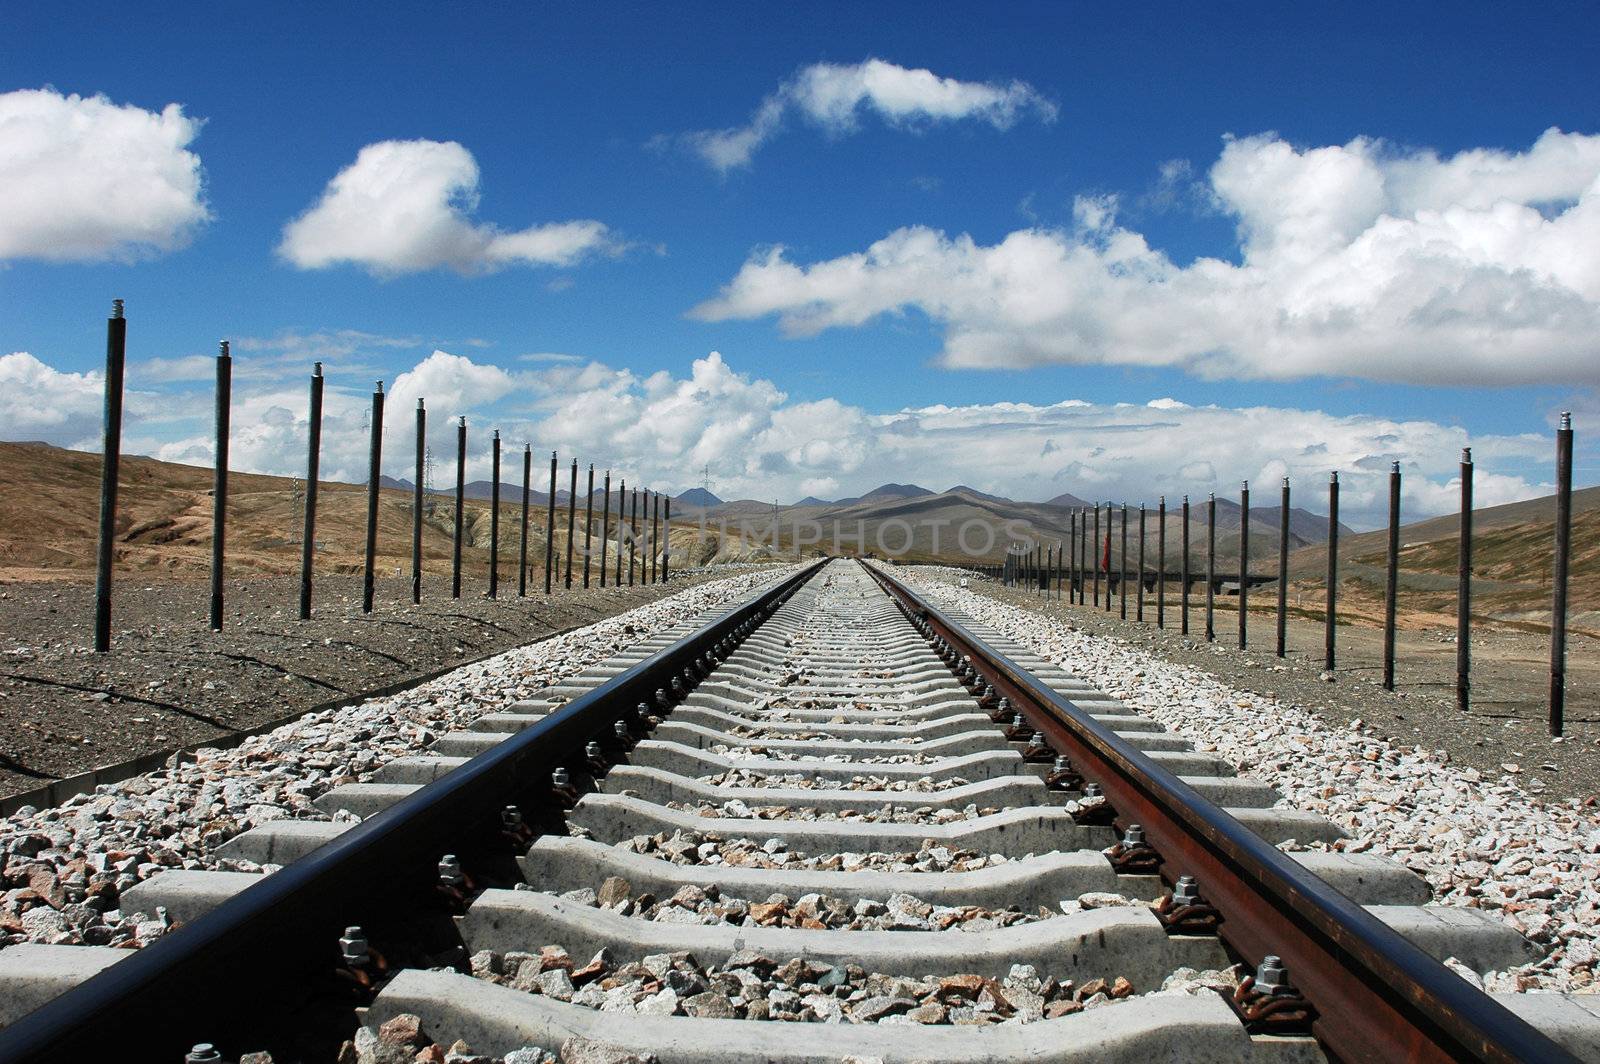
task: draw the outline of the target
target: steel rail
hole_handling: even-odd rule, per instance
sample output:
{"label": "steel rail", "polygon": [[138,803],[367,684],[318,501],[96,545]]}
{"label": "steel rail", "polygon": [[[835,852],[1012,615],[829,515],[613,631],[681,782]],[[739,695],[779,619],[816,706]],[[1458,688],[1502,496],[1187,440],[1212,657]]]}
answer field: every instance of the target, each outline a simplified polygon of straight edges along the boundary
{"label": "steel rail", "polygon": [[338,966],[340,933],[345,926],[379,927],[414,926],[435,895],[439,857],[458,853],[469,868],[470,847],[498,837],[500,811],[507,805],[547,806],[553,768],[581,764],[589,741],[615,746],[614,722],[629,720],[639,702],[657,705],[655,694],[727,638],[740,639],[826,563],[818,561],[693,632],[286,867],[73,988],[0,1031],[0,1060],[8,1064],[121,1058],[134,1038],[145,1059],[179,1060],[197,1040],[237,1049],[241,1031],[283,1031],[289,1023],[263,1023],[262,1015],[274,1008],[298,1009]]}
{"label": "steel rail", "polygon": [[1276,848],[1094,718],[880,568],[867,569],[914,620],[920,618],[962,654],[970,657],[975,668],[1087,780],[1100,784],[1122,827],[1137,822],[1162,859],[1162,875],[1171,883],[1182,873],[1194,876],[1206,901],[1222,914],[1218,935],[1234,952],[1253,963],[1272,953],[1282,958],[1295,985],[1318,1012],[1311,1031],[1325,1050],[1338,1060],[1577,1062],[1577,1058]]}

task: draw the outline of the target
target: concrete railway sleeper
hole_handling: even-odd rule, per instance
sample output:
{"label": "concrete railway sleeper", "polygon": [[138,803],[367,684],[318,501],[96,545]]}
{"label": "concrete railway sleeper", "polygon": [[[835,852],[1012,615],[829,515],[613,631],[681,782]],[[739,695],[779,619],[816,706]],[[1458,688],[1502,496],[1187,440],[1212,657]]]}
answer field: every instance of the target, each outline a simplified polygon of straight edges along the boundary
{"label": "concrete railway sleeper", "polygon": [[1421,877],[1384,858],[1298,850],[1295,844],[1339,838],[1334,824],[1280,805],[1278,793],[965,617],[936,611],[881,568],[826,562],[438,739],[426,754],[392,761],[369,782],[338,786],[315,801],[328,819],[268,821],[217,846],[213,868],[162,872],[125,892],[121,905],[165,914],[178,928],[140,952],[84,946],[15,946],[0,952],[0,1060],[93,1059],[125,1048],[126,1023],[163,1031],[169,1060],[202,1040],[231,1053],[270,1047],[276,1060],[332,1056],[350,1034],[366,1060],[419,1018],[423,1038],[490,1056],[590,1041],[671,1062],[1315,1060],[1328,1059],[1600,1059],[1600,1018],[1563,995],[1484,995],[1438,962],[1448,957],[1481,973],[1528,961],[1534,947],[1482,911],[1431,905]]}

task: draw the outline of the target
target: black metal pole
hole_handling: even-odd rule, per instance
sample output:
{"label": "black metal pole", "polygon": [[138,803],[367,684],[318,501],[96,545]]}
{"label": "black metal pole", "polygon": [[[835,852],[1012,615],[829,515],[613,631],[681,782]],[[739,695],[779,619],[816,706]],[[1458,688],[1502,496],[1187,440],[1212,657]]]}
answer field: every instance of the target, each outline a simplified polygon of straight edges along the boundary
{"label": "black metal pole", "polygon": [[1119,618],[1125,620],[1127,616],[1128,548],[1128,506],[1124,502],[1121,506],[1121,519],[1119,557]]}
{"label": "black metal pole", "polygon": [[315,548],[315,530],[319,477],[320,444],[323,398],[323,385],[322,362],[316,362],[311,380],[308,419],[308,469],[305,487],[305,512],[304,516],[299,614],[301,620],[310,619],[312,611],[313,571]]}
{"label": "black metal pole", "polygon": [[1166,535],[1165,531],[1166,517],[1166,507],[1164,494],[1158,501],[1158,545],[1157,606],[1157,629],[1165,629],[1165,589]]}
{"label": "black metal pole", "polygon": [[547,532],[544,583],[546,596],[551,595],[553,584],[555,516],[557,471],[557,453],[552,451],[550,463],[549,492],[547,503]]}
{"label": "black metal pole", "polygon": [[108,319],[106,372],[104,400],[101,491],[97,553],[94,638],[96,652],[103,653],[110,650],[112,582],[119,474],[126,334],[123,300],[114,299],[112,316]]}
{"label": "black metal pole", "polygon": [[629,537],[628,586],[635,586],[635,570],[637,554],[638,526],[638,488],[632,491],[629,526]]}
{"label": "black metal pole", "polygon": [[1180,611],[1180,634],[1188,635],[1189,630],[1190,590],[1190,534],[1191,508],[1188,495],[1183,495],[1181,511]]}
{"label": "black metal pole", "polygon": [[1089,517],[1087,509],[1080,508],[1079,587],[1078,603],[1083,606],[1087,601],[1089,576],[1087,564],[1089,559],[1090,546],[1088,541],[1089,535]]}
{"label": "black metal pole", "polygon": [[1100,505],[1097,501],[1094,505],[1093,523],[1094,527],[1093,560],[1093,597],[1092,606],[1097,609],[1100,604],[1101,577],[1100,509]]}
{"label": "black metal pole", "polygon": [[651,492],[651,529],[650,580],[652,584],[659,582],[659,558],[660,554],[659,537],[660,492]]}
{"label": "black metal pole", "polygon": [[369,457],[369,475],[367,489],[367,517],[365,543],[362,610],[370,614],[373,608],[375,575],[375,552],[378,515],[379,483],[381,472],[381,453],[384,394],[381,379],[373,392]]}
{"label": "black metal pole", "polygon": [[426,465],[426,415],[424,401],[419,396],[416,415],[416,441],[412,558],[412,595],[414,604],[420,604],[422,585],[422,539]]}
{"label": "black metal pole", "polygon": [[590,587],[591,571],[591,553],[593,529],[592,525],[593,511],[592,501],[594,485],[594,464],[590,463],[588,469],[588,476],[586,500],[585,545],[583,553],[583,586],[586,590]]}
{"label": "black metal pole", "polygon": [[1239,585],[1238,647],[1242,650],[1247,647],[1247,630],[1249,575],[1249,488],[1247,480],[1241,482],[1240,510]]}
{"label": "black metal pole", "polygon": [[1078,536],[1078,514],[1075,510],[1069,513],[1069,532],[1067,566],[1067,600],[1070,605],[1076,602]]}
{"label": "black metal pole", "polygon": [[1401,477],[1400,462],[1393,461],[1389,480],[1389,507],[1387,537],[1382,686],[1388,690],[1395,690],[1395,663],[1399,536],[1401,499]]}
{"label": "black metal pole", "polygon": [[619,489],[617,503],[616,549],[614,585],[620,588],[623,584],[622,571],[624,539],[624,531],[626,520],[626,514],[627,490],[625,478],[619,478]]}
{"label": "black metal pole", "polygon": [[223,627],[226,509],[228,489],[228,463],[231,399],[231,360],[229,341],[222,340],[216,363],[215,425],[216,445],[213,497],[213,517],[210,622],[211,630],[220,631]]}
{"label": "black metal pole", "polygon": [[1457,663],[1456,698],[1458,709],[1464,712],[1468,709],[1470,700],[1470,633],[1473,502],[1473,465],[1470,448],[1464,448],[1460,467],[1461,487],[1461,502],[1457,618]]}
{"label": "black metal pole", "polygon": [[604,473],[603,504],[603,511],[601,533],[601,545],[599,567],[599,586],[604,589],[607,585],[607,567],[608,555],[607,548],[609,540],[610,498],[610,470]]}
{"label": "black metal pole", "polygon": [[670,508],[672,499],[669,495],[664,501],[664,535],[662,543],[662,581],[667,582],[670,578]]}
{"label": "black metal pole", "polygon": [[499,430],[495,429],[492,436],[491,505],[491,523],[488,592],[488,597],[495,600],[498,596],[498,559],[501,461],[501,440]]}
{"label": "black metal pole", "polygon": [[452,599],[459,599],[461,595],[462,573],[462,559],[464,536],[465,476],[467,440],[467,421],[465,416],[459,416],[457,432],[458,444],[453,535],[452,578]]}
{"label": "black metal pole", "polygon": [[1207,521],[1207,548],[1205,610],[1205,637],[1208,642],[1215,640],[1214,620],[1216,517],[1216,502],[1214,492],[1208,496]]}
{"label": "black metal pole", "polygon": [[1290,481],[1286,475],[1282,480],[1281,488],[1278,557],[1278,579],[1276,613],[1276,657],[1283,658],[1286,652],[1287,593],[1290,507]]}
{"label": "black metal pole", "polygon": [[1563,735],[1564,724],[1566,638],[1570,548],[1573,434],[1570,412],[1563,412],[1556,436],[1557,449],[1556,470],[1557,482],[1555,536],[1552,582],[1553,596],[1551,627],[1550,689],[1548,727],[1551,736]]}
{"label": "black metal pole", "polygon": [[576,489],[578,466],[576,458],[571,461],[570,469],[568,517],[565,558],[564,587],[569,590],[573,587],[573,570],[575,538]]}
{"label": "black metal pole", "polygon": [[523,467],[519,549],[519,597],[525,597],[527,586],[529,518],[531,487],[531,444],[525,444]]}
{"label": "black metal pole", "polygon": [[1333,673],[1336,663],[1336,617],[1337,583],[1338,517],[1339,483],[1337,470],[1330,473],[1329,490],[1329,521],[1327,543],[1327,565],[1325,619],[1325,672]]}
{"label": "black metal pole", "polygon": [[1136,617],[1139,622],[1144,622],[1146,559],[1145,555],[1147,535],[1146,518],[1146,504],[1141,503],[1139,509],[1139,532],[1140,540],[1138,552],[1138,583]]}

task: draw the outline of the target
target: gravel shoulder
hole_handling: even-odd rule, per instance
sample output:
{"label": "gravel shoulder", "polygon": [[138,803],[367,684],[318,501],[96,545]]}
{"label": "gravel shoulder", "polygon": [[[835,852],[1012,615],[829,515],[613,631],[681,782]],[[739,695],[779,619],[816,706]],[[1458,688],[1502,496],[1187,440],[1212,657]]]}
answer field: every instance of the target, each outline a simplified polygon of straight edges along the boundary
{"label": "gravel shoulder", "polygon": [[389,576],[377,581],[374,613],[360,612],[360,574],[330,573],[319,577],[313,619],[298,620],[299,577],[251,577],[228,581],[225,626],[220,634],[209,631],[209,583],[143,575],[122,577],[115,591],[112,652],[92,653],[93,585],[80,582],[0,582],[0,797],[25,792],[90,769],[199,743],[328,704],[354,699],[620,613],[731,572],[729,568],[674,573],[671,584],[557,589],[547,598],[539,586],[518,599],[514,565],[496,600],[486,597],[486,580],[464,576],[461,599],[450,599],[447,579],[434,577],[420,605],[411,605],[409,579]]}
{"label": "gravel shoulder", "polygon": [[[1485,769],[1454,751],[1481,751],[1465,728],[1455,741],[1419,742],[1418,733],[1397,734],[1362,717],[1375,699],[1395,697],[1375,687],[1354,705],[1341,701],[1352,684],[1323,682],[1303,664],[1278,666],[1285,672],[1264,672],[1261,656],[1202,645],[1187,648],[1176,632],[1136,631],[1109,618],[1090,620],[1083,608],[1053,604],[975,580],[966,591],[955,585],[965,572],[917,567],[901,572],[933,601],[951,602],[1190,740],[1280,791],[1287,805],[1332,819],[1350,835],[1328,848],[1391,857],[1429,880],[1436,903],[1486,909],[1550,952],[1538,963],[1481,979],[1458,967],[1462,975],[1495,991],[1547,990],[1593,992],[1600,955],[1600,825],[1591,800],[1555,797],[1531,786],[1534,779],[1559,773],[1515,771],[1497,764]],[[1592,744],[1553,744],[1592,751]]]}

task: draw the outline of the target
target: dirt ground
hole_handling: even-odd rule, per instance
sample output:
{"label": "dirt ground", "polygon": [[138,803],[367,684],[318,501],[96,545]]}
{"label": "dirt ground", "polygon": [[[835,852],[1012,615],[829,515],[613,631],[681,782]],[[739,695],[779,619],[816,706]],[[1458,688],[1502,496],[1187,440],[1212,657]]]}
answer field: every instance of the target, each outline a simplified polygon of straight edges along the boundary
{"label": "dirt ground", "polygon": [[1453,761],[1474,767],[1490,778],[1513,774],[1529,791],[1600,806],[1600,641],[1580,634],[1568,639],[1565,737],[1557,742],[1548,735],[1549,636],[1496,627],[1472,632],[1471,702],[1465,714],[1455,707],[1456,645],[1454,624],[1402,628],[1397,634],[1395,692],[1382,689],[1382,629],[1343,623],[1336,628],[1336,667],[1333,681],[1324,681],[1324,626],[1321,618],[1289,615],[1286,658],[1276,659],[1274,596],[1251,600],[1248,650],[1239,650],[1236,600],[1218,599],[1214,624],[1216,643],[1205,643],[1203,593],[1191,596],[1190,635],[1182,635],[1176,589],[1169,589],[1165,630],[1157,629],[1155,595],[1147,597],[1144,624],[1136,622],[1136,599],[1129,597],[1127,622],[1117,612],[1044,600],[1028,592],[974,579],[970,586],[997,599],[1060,617],[1090,633],[1119,637],[1171,661],[1200,667],[1241,689],[1314,707],[1335,722],[1358,718],[1398,744],[1445,750]]}
{"label": "dirt ground", "polygon": [[93,584],[80,581],[0,582],[0,796],[15,794],[94,767],[209,739],[333,701],[370,692],[632,608],[716,575],[674,574],[671,584],[585,590],[557,588],[546,600],[541,576],[519,600],[514,563],[496,601],[485,598],[486,580],[464,576],[462,598],[451,600],[448,573],[428,576],[421,606],[410,604],[410,578],[390,575],[377,581],[373,614],[360,612],[361,576],[331,573],[318,578],[311,621],[298,620],[299,576],[252,576],[228,581],[224,631],[210,632],[208,582],[173,579],[169,574],[119,574],[114,596],[113,650],[102,656],[92,652]]}

